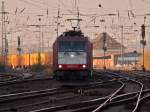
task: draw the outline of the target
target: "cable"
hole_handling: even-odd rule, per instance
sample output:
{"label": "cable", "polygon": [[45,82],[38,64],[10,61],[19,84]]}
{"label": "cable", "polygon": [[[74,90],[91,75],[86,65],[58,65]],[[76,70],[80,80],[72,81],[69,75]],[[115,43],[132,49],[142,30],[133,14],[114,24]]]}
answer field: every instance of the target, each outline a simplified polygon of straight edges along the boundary
{"label": "cable", "polygon": [[130,10],[134,9],[133,8],[132,0],[129,0]]}
{"label": "cable", "polygon": [[[40,9],[44,7],[41,7],[33,3],[26,0],[18,0],[32,6],[37,7],[35,8],[40,8]],[[45,10],[45,9],[44,8],[44,10]]]}
{"label": "cable", "polygon": [[66,5],[60,0],[60,2],[65,8],[68,12],[73,13],[72,10],[68,9]]}
{"label": "cable", "polygon": [[[46,4],[46,2],[42,2],[38,0],[29,0],[32,1],[32,5],[33,3],[36,4],[47,6],[50,6],[52,8],[52,6],[47,2]],[[56,10],[56,9],[54,6],[53,8],[55,8],[54,10]],[[60,3],[60,0],[59,1]],[[31,2],[30,1],[30,3],[31,3]],[[59,4],[59,3],[58,2],[58,4]],[[58,5],[58,7],[59,7],[59,6]]]}
{"label": "cable", "polygon": [[37,0],[29,0],[32,1],[36,3],[40,3],[39,4],[48,6],[48,4]]}
{"label": "cable", "polygon": [[145,0],[140,0],[148,4],[150,4],[150,2]]}
{"label": "cable", "polygon": [[23,8],[20,12],[21,13],[27,8]]}

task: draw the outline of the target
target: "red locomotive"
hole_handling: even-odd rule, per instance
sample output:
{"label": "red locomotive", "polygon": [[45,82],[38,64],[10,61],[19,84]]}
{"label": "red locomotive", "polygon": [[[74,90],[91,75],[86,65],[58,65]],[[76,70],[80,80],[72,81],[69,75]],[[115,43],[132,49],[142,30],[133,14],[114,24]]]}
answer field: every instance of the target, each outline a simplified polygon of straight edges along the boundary
{"label": "red locomotive", "polygon": [[93,59],[92,50],[92,45],[88,39],[89,38],[85,37],[81,31],[71,31],[73,30],[65,32],[57,38],[53,45],[53,70],[56,78],[63,79],[86,79],[90,77],[91,77],[92,73],[93,64],[92,63]]}

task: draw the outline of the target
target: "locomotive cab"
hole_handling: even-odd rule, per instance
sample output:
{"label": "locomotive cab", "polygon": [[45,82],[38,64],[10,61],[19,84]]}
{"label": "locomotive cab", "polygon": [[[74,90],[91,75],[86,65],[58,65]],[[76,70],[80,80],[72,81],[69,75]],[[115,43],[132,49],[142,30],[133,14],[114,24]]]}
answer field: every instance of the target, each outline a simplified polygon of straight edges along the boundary
{"label": "locomotive cab", "polygon": [[66,32],[62,35],[58,37],[54,44],[53,49],[53,67],[55,75],[56,78],[63,79],[86,79],[91,77],[92,65],[92,45],[89,41],[87,37],[83,37],[85,36],[80,32],[82,31],[70,31]]}

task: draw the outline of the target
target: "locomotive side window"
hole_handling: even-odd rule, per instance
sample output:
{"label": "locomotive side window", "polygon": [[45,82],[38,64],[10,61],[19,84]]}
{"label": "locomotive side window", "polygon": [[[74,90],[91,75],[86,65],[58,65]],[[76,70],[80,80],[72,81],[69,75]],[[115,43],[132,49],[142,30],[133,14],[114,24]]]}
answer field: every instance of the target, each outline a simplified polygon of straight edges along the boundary
{"label": "locomotive side window", "polygon": [[59,44],[59,50],[60,52],[67,51],[85,51],[85,42],[77,41],[61,41]]}

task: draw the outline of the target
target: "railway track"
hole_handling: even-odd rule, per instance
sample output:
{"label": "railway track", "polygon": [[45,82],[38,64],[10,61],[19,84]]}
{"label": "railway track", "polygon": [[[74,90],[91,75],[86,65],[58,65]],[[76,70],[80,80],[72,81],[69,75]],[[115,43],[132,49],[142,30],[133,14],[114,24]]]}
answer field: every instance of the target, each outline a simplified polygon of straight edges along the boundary
{"label": "railway track", "polygon": [[[124,101],[130,101],[136,98],[137,100],[134,102],[134,105],[132,105],[132,108],[133,108],[132,112],[136,112],[138,109],[139,108],[139,104],[140,104],[141,99],[143,99],[143,97],[145,98],[145,97],[147,97],[147,96],[143,96],[142,94],[144,93],[144,84],[140,81],[137,80],[137,77],[136,80],[132,78],[130,78],[128,77],[128,80],[130,80],[130,81],[134,81],[135,83],[139,84],[140,87],[140,89],[137,95],[136,95],[136,97],[134,96],[132,98],[126,98],[126,99],[124,99]],[[98,108],[94,110],[93,112],[97,112],[98,110],[97,110]],[[116,106],[117,104],[122,103],[120,101],[116,103]],[[144,76],[147,77],[148,76],[142,75],[143,78]],[[148,97],[150,92],[148,93]],[[106,112],[110,112],[108,110]],[[112,104],[114,104],[114,102]],[[112,108],[110,110],[112,110]],[[134,105],[136,105],[134,106]],[[123,75],[122,75],[123,76]],[[119,108],[119,107],[118,107]],[[134,107],[134,108],[133,107]],[[105,111],[104,112],[105,112]]]}
{"label": "railway track", "polygon": [[[133,111],[134,112],[136,111],[139,104],[139,100],[141,96],[141,94],[143,90],[143,84],[135,80],[131,79],[128,77],[124,75],[119,75],[115,73],[116,74],[109,72],[107,72],[111,74],[111,76],[120,77],[122,79],[126,79],[129,83],[129,81],[132,82],[133,82],[139,85],[140,87],[140,92],[139,93],[137,102],[135,107]],[[110,94],[110,96],[104,103],[100,104],[97,108],[92,111],[92,112],[96,112],[101,111],[104,106],[112,100],[112,98],[116,96],[119,90],[120,92],[123,88],[119,89],[118,90],[118,91],[113,93],[111,96]],[[122,82],[124,85],[125,87],[125,83]]]}
{"label": "railway track", "polygon": [[[114,90],[110,88],[117,85],[115,84],[117,83],[120,88],[119,84],[120,86],[121,84],[121,82],[117,82],[109,81],[109,83],[96,83],[92,84],[88,87],[81,88],[77,88],[69,90],[64,90],[64,93],[62,92],[57,92],[59,91],[53,92],[51,93],[42,91],[42,93],[37,91],[36,94],[26,93],[15,94],[2,96],[0,98],[1,102],[0,105],[2,108],[6,104],[10,106],[2,109],[0,111],[6,111],[6,112],[10,110],[10,108],[8,107],[14,107],[18,109],[22,112],[27,112],[31,109],[32,110],[36,109],[38,107],[39,109],[39,105],[42,105],[48,107],[55,105],[59,106],[60,105],[64,104],[65,100],[67,103],[72,101],[73,99],[76,102],[86,101],[86,99],[94,99],[100,95],[102,96],[103,95],[100,93],[103,89],[104,91],[104,86],[109,87],[111,87],[108,89],[107,87],[106,89],[109,93]],[[29,104],[29,103],[27,104],[15,103],[16,99],[22,100],[23,98],[24,102],[28,102],[32,100],[35,96],[36,98],[37,99],[31,102],[33,103]],[[18,104],[17,106],[9,104],[11,101],[14,104]],[[31,98],[27,101],[24,100],[28,98],[30,97]],[[107,92],[106,91],[102,93],[104,94],[105,92],[105,97]],[[97,89],[100,88],[101,88],[98,93]],[[46,98],[42,98],[42,96],[47,96]],[[85,91],[82,94],[81,90]],[[16,96],[21,95],[20,98]],[[39,101],[37,100],[42,99]],[[57,94],[59,93],[59,95]],[[64,94],[64,96],[62,95]],[[43,99],[45,100],[42,100]]]}
{"label": "railway track", "polygon": [[142,98],[140,99],[139,106],[137,110],[139,112],[148,112],[150,108],[149,106],[150,102],[150,92],[148,93],[144,93],[142,94]]}
{"label": "railway track", "polygon": [[0,86],[7,85],[18,82],[23,82],[21,81],[32,79],[33,75],[30,73],[4,73],[0,74]]}
{"label": "railway track", "polygon": [[2,84],[6,82],[16,80],[20,78],[21,77],[14,75],[16,74],[8,73],[3,73],[1,74],[0,75],[0,84]]}
{"label": "railway track", "polygon": [[[122,88],[123,86],[121,82],[117,82],[120,83],[121,87],[119,85],[119,88]],[[84,87],[84,94],[86,94],[87,96],[87,91],[86,93],[85,89]],[[112,80],[110,81],[111,80],[108,81],[109,83],[112,82]],[[104,82],[105,85],[108,83]],[[92,93],[88,93],[88,96],[90,94]],[[98,85],[97,88],[96,86],[95,86],[97,90]],[[93,88],[93,84],[92,87],[90,88]],[[102,83],[103,82],[99,83],[102,84]],[[98,83],[97,82],[97,84],[98,84]],[[110,86],[110,85],[109,84],[109,86]],[[87,88],[86,87],[86,89],[87,89]],[[88,89],[89,89],[89,88],[88,87]],[[93,90],[92,91],[93,93]],[[97,91],[96,92],[97,94]],[[88,99],[89,99],[89,98],[88,97]],[[91,98],[91,100],[92,100],[92,99]],[[53,108],[53,107],[52,106],[52,108]],[[45,110],[44,109],[44,111],[45,111]]]}
{"label": "railway track", "polygon": [[25,78],[21,79],[23,78],[20,79],[20,78],[16,80],[12,80],[0,83],[0,95],[9,94],[13,94],[22,92],[35,91],[39,91],[37,90],[52,88],[61,86],[60,85],[60,83],[59,82],[54,80],[50,77],[45,77],[47,78]]}
{"label": "railway track", "polygon": [[[76,112],[100,112],[108,112],[115,109],[117,110],[114,112],[119,112],[119,109],[125,110],[122,112],[127,112],[129,111],[136,112],[146,107],[141,105],[145,101],[150,98],[150,89],[146,88],[147,89],[143,88],[146,86],[141,81],[145,79],[141,73],[139,76],[134,77],[129,75],[125,73],[120,73],[108,71],[100,74],[95,82],[89,84],[88,87],[83,87],[77,86],[79,87],[67,89],[62,91],[59,91],[55,88],[47,90],[49,91],[44,90],[40,91],[36,91],[21,93],[16,94],[4,95],[0,97],[0,106],[5,108],[0,108],[1,110],[0,111],[6,112],[10,112],[11,109],[17,109],[18,111],[25,112],[47,112],[58,111],[63,112],[61,111]],[[5,104],[9,105],[8,107],[4,107]],[[33,102],[27,104],[24,102]],[[18,95],[23,96],[19,98]],[[17,105],[13,105],[10,103],[13,103]],[[43,97],[43,95],[45,96],[47,97]],[[20,101],[23,100],[25,101]]]}
{"label": "railway track", "polygon": [[[98,98],[100,99],[95,99],[87,101],[86,101],[79,103],[69,105],[57,106],[58,107],[45,108],[33,111],[30,112],[51,112],[58,111],[56,112],[61,111],[59,112],[63,111],[68,112],[66,111],[71,112],[90,112],[94,110],[98,105],[99,107],[99,103],[101,103],[105,101],[105,100],[109,98],[107,95],[106,97]],[[99,109],[100,112],[109,112],[109,110],[104,110],[109,108],[112,107],[110,108],[120,105],[124,105],[124,103],[129,103],[135,101],[136,101],[136,95],[141,91],[136,91],[138,92],[134,92],[126,94],[118,95],[113,98],[112,98],[111,102],[107,103],[104,108],[100,111]],[[149,93],[150,91],[150,89],[142,91],[145,93]],[[111,110],[112,112],[112,109]]]}
{"label": "railway track", "polygon": [[[143,92],[146,93],[150,92],[150,90],[143,90],[144,85],[142,83],[135,80],[131,78],[131,79],[125,75],[121,76],[119,75],[118,77],[118,74],[114,74],[115,78],[117,78],[121,80],[122,79],[126,79],[123,81],[129,81],[133,83],[133,82],[137,84],[139,86],[139,90],[138,90],[134,92],[128,92],[124,94],[121,94],[117,95],[117,93],[118,93],[122,90],[123,90],[125,83],[122,82],[122,87],[119,88],[113,93],[111,95],[99,98],[84,102],[71,105],[68,105],[56,107],[42,109],[35,111],[32,112],[44,112],[57,111],[61,111],[78,112],[92,112],[90,111],[95,112],[104,111],[108,112],[109,111],[104,109],[106,109],[107,106],[107,108],[112,106],[120,105],[121,104],[126,105],[123,103],[131,102],[131,101],[133,102],[134,100],[135,105],[131,105],[133,106],[132,109],[133,109],[132,112],[136,112],[139,106],[139,104],[141,100],[142,96],[141,96]],[[100,105],[97,104],[99,103]]]}

